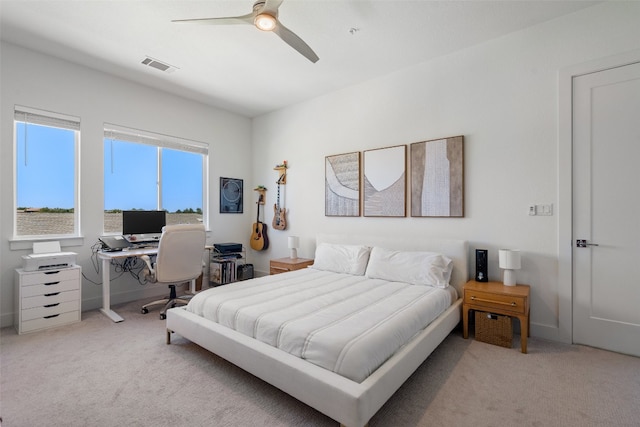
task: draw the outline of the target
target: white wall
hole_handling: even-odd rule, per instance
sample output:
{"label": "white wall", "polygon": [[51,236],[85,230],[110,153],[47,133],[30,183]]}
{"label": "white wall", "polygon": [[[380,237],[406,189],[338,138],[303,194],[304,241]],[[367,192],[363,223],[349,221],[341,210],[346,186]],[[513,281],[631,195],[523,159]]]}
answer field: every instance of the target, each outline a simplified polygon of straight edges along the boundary
{"label": "white wall", "polygon": [[[208,242],[236,240],[238,236],[248,235],[251,218],[250,211],[240,215],[219,215],[219,177],[224,176],[251,180],[250,147],[251,123],[249,119],[121,79],[81,66],[47,56],[6,43],[1,44],[1,71],[0,196],[0,229],[2,240],[0,263],[0,310],[2,327],[12,324],[14,301],[13,269],[21,265],[21,256],[31,250],[10,250],[9,244],[13,231],[13,109],[16,104],[81,117],[81,219],[83,239],[63,243],[69,245],[64,249],[78,253],[78,262],[83,268],[83,273],[96,283],[102,281],[92,265],[90,247],[103,232],[103,123],[106,122],[204,142],[210,144],[210,197],[208,207],[212,214]],[[165,287],[141,286],[127,275],[112,283],[112,305],[168,291]],[[101,306],[101,287],[83,280],[83,311]],[[251,190],[246,190],[245,197],[251,197]]]}
{"label": "white wall", "polygon": [[[271,221],[276,194],[276,172],[271,168],[286,158],[290,165],[284,199],[290,226],[285,232],[269,229],[270,249],[252,254],[257,270],[267,271],[269,258],[287,256],[286,235],[301,236],[300,257],[312,257],[316,232],[347,232],[405,236],[409,239],[433,236],[467,239],[470,243],[470,258],[478,247],[489,249],[489,278],[501,281],[501,272],[497,266],[497,250],[504,247],[521,249],[523,253],[522,269],[517,274],[519,283],[528,283],[532,286],[531,317],[532,335],[568,341],[570,325],[559,325],[559,288],[572,285],[558,282],[558,212],[569,207],[558,195],[558,175],[561,168],[558,157],[558,73],[564,67],[640,48],[640,2],[610,2],[362,84],[254,119],[252,143],[255,185],[267,185],[267,223]],[[324,216],[324,156],[417,142],[456,135],[465,135],[465,218],[341,218]],[[528,216],[528,204],[554,204],[554,216]],[[475,272],[475,264],[470,261],[470,272]]]}

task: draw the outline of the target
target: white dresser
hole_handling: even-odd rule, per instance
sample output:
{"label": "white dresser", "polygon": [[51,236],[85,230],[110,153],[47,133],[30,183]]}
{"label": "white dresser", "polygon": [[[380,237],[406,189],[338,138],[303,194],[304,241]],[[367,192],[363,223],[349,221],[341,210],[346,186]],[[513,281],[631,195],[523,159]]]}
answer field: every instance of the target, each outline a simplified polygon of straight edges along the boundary
{"label": "white dresser", "polygon": [[16,308],[14,322],[17,332],[22,334],[81,321],[81,266],[73,266],[64,269],[26,272],[21,268],[15,270],[16,296]]}

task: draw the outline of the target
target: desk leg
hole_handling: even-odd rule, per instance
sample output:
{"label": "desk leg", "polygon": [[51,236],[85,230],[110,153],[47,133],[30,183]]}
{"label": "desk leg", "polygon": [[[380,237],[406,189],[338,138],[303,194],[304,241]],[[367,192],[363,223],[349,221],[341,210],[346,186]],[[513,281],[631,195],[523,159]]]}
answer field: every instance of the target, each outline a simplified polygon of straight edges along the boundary
{"label": "desk leg", "polygon": [[108,317],[114,322],[122,322],[124,319],[112,310],[110,308],[110,264],[109,259],[103,258],[102,261],[102,285],[103,307],[99,310]]}

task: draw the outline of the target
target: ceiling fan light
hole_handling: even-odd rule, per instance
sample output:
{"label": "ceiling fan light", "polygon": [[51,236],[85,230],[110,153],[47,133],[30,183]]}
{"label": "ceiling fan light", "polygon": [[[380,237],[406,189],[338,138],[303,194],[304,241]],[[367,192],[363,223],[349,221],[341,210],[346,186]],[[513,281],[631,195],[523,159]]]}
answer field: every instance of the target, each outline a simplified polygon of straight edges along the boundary
{"label": "ceiling fan light", "polygon": [[274,16],[264,13],[263,13],[256,16],[254,20],[254,25],[259,29],[263,31],[272,31],[276,26],[276,19]]}

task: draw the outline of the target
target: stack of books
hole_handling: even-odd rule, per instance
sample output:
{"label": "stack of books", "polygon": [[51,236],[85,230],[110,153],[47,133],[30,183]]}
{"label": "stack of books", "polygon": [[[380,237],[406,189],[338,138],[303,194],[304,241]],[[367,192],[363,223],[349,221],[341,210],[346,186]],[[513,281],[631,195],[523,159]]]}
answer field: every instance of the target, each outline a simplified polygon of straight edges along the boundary
{"label": "stack of books", "polygon": [[236,255],[218,255],[213,257],[210,264],[210,281],[215,285],[222,285],[237,281],[237,266],[239,262],[245,262]]}

